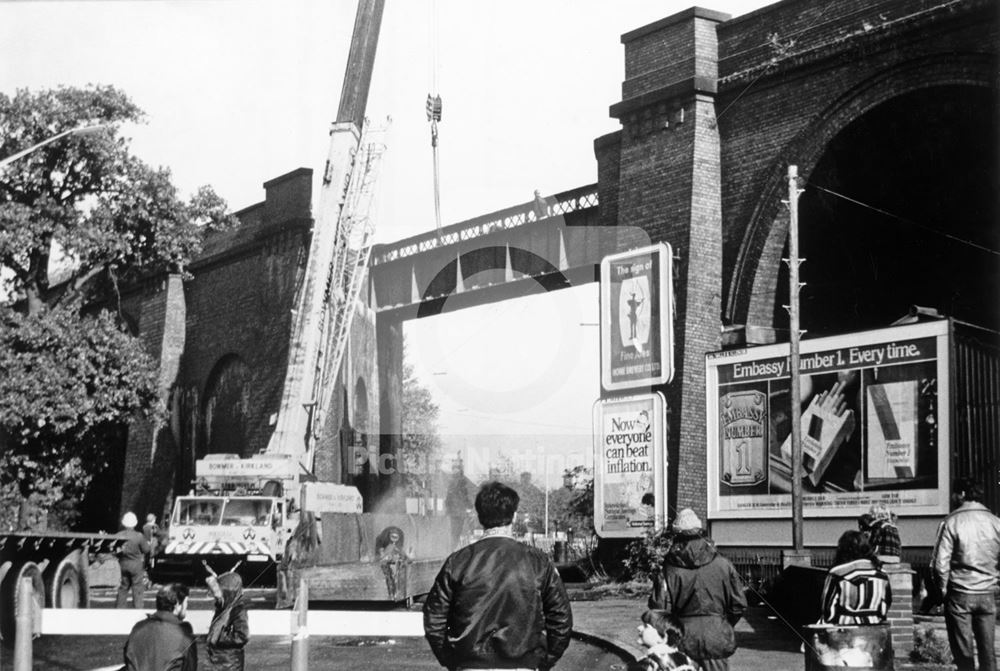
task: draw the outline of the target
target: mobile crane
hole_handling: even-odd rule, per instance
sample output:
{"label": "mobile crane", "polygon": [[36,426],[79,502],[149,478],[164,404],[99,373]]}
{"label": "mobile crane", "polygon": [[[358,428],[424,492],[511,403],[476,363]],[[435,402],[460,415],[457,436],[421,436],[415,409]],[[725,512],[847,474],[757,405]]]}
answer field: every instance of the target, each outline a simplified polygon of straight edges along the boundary
{"label": "mobile crane", "polygon": [[210,455],[196,464],[196,491],[176,499],[165,551],[157,557],[157,575],[164,576],[176,568],[196,579],[206,569],[226,570],[239,561],[258,585],[277,567],[278,606],[289,604],[300,578],[309,581],[311,598],[326,600],[401,600],[428,589],[444,551],[453,546],[450,520],[362,513],[362,496],[354,486],[318,481],[312,476],[315,452],[330,408],[330,398],[348,346],[350,329],[367,276],[373,229],[369,216],[374,184],[385,147],[379,137],[384,129],[370,129],[364,114],[385,0],[359,0],[337,118],[333,126],[305,273],[296,298],[282,398],[273,433],[264,452],[244,459],[234,455]]}

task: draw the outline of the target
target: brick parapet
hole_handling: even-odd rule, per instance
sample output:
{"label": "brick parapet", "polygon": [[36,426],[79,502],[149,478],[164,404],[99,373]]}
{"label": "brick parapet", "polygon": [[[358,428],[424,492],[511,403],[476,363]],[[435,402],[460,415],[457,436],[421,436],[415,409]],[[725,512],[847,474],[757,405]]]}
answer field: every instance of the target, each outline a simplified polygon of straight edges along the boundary
{"label": "brick parapet", "polygon": [[278,224],[288,221],[311,219],[311,211],[312,179],[313,171],[308,168],[299,168],[285,174],[272,179],[262,184],[265,190],[264,213],[265,221],[271,224]]}
{"label": "brick parapet", "polygon": [[715,93],[718,71],[716,25],[729,17],[725,14],[694,8],[628,33],[621,38],[625,46],[626,78],[622,86],[623,100],[611,107],[611,116],[619,118],[659,103],[668,103],[677,99],[687,99],[695,93]]}
{"label": "brick parapet", "polygon": [[750,80],[760,77],[786,76],[789,69],[831,58],[841,58],[845,53],[855,57],[858,51],[869,53],[880,48],[894,49],[917,31],[932,30],[946,18],[949,32],[954,30],[956,17],[966,17],[971,22],[982,23],[982,12],[995,12],[995,4],[989,0],[884,0],[877,2],[850,0],[833,4],[819,4],[805,0],[778,3],[728,21],[719,28],[719,64],[720,88],[741,88]]}
{"label": "brick parapet", "polygon": [[694,7],[623,34],[621,40],[625,47],[625,81],[623,85],[623,97],[627,98],[643,93],[651,81],[677,81],[696,76],[716,77],[715,26],[729,19],[729,15],[711,10]]}
{"label": "brick parapet", "polygon": [[240,223],[235,229],[215,232],[206,239],[203,251],[189,265],[189,269],[195,270],[210,264],[224,263],[234,257],[252,254],[260,246],[271,244],[273,240],[300,235],[303,230],[309,232],[312,224],[311,211],[312,169],[300,168],[268,181],[264,184],[266,200],[238,211],[236,215]]}

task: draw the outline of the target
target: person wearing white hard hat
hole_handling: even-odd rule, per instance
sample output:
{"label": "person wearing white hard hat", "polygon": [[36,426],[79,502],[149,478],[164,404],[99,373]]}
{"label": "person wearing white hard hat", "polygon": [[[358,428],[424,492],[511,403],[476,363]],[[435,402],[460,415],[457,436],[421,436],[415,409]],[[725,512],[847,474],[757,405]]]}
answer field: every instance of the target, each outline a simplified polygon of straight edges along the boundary
{"label": "person wearing white hard hat", "polygon": [[119,547],[117,551],[121,573],[121,577],[116,600],[116,607],[120,608],[125,607],[128,595],[131,590],[133,602],[133,608],[139,609],[143,608],[143,599],[146,582],[146,576],[145,567],[147,558],[150,552],[150,546],[142,533],[136,530],[138,520],[135,514],[127,511],[123,516],[121,522],[122,530],[119,535],[124,541]]}

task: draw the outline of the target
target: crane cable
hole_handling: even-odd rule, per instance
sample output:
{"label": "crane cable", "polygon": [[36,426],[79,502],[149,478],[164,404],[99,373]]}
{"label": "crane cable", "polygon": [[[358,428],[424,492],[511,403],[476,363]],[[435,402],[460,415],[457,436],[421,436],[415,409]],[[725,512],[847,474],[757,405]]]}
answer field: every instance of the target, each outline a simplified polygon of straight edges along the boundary
{"label": "crane cable", "polygon": [[442,235],[440,204],[440,175],[438,145],[438,124],[441,120],[442,106],[442,100],[438,90],[438,78],[439,64],[438,51],[439,47],[438,34],[438,21],[437,0],[432,0],[430,23],[431,60],[431,92],[427,94],[426,105],[427,120],[431,123],[431,143],[433,158],[433,179],[435,219],[437,234],[440,242]]}

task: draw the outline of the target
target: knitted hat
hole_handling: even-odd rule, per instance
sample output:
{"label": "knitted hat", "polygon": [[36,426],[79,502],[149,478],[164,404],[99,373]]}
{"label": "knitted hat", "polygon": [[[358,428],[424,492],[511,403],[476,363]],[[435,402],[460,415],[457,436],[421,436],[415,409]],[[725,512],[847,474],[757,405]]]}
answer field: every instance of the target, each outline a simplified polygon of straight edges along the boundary
{"label": "knitted hat", "polygon": [[685,508],[678,513],[673,523],[673,531],[678,533],[694,531],[700,531],[702,527],[701,521],[693,510],[689,508]]}
{"label": "knitted hat", "polygon": [[138,521],[136,515],[131,512],[126,512],[122,518],[121,523],[124,528],[132,529],[136,526]]}
{"label": "knitted hat", "polygon": [[882,503],[875,503],[870,508],[869,513],[875,521],[892,522],[894,521],[894,515],[886,504]]}

